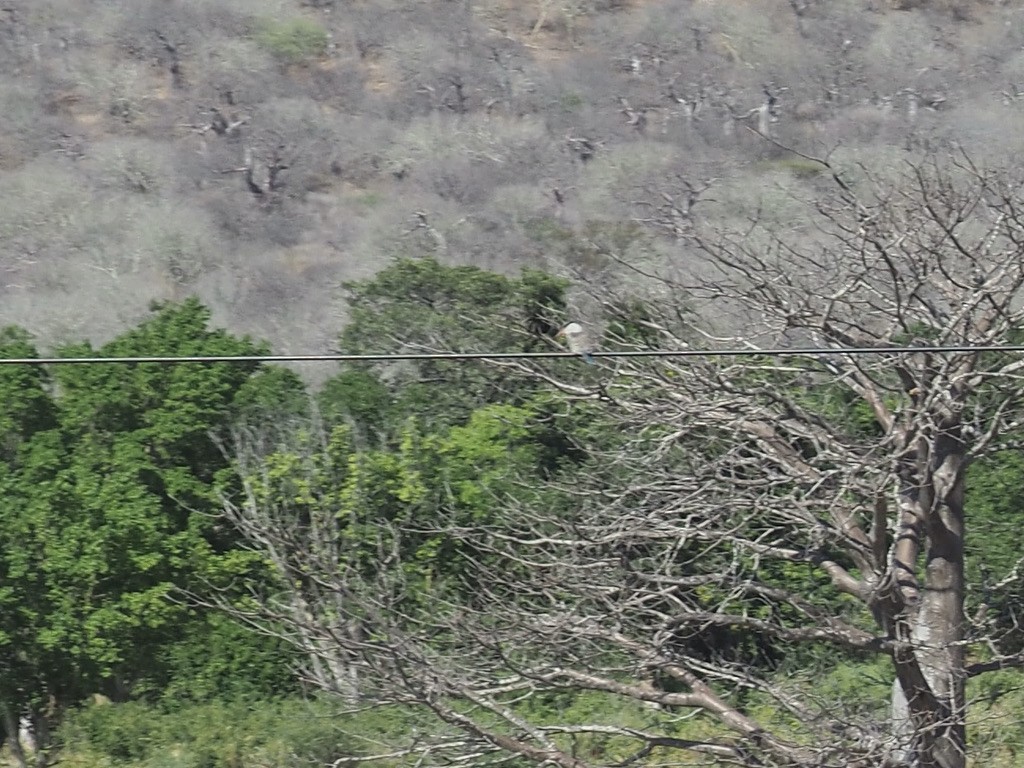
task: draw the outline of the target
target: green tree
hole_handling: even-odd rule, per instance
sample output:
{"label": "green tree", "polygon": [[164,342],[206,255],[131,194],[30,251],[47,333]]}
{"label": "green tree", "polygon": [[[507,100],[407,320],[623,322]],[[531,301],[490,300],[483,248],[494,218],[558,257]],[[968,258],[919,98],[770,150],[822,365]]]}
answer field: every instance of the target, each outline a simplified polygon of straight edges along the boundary
{"label": "green tree", "polygon": [[[397,262],[368,281],[347,284],[350,319],[340,338],[340,351],[350,354],[465,352],[508,352],[557,349],[547,344],[565,318],[565,281],[534,271],[525,270],[517,280],[473,267],[449,267],[431,259],[404,259]],[[460,423],[476,408],[494,402],[517,403],[528,397],[537,385],[514,367],[494,367],[471,361],[416,360],[377,364],[369,368],[385,383],[395,405],[389,410],[398,420],[393,427],[408,415],[419,415],[428,425]],[[340,387],[328,385],[324,393],[340,396]],[[351,401],[365,411],[363,397]]]}
{"label": "green tree", "polygon": [[[33,621],[39,586],[36,576],[25,567],[19,534],[26,526],[12,514],[8,504],[8,493],[26,463],[26,446],[32,444],[38,434],[51,430],[55,426],[56,409],[49,393],[49,382],[45,369],[32,365],[5,365],[0,368],[0,498],[6,499],[0,513],[3,518],[0,533],[0,571],[5,577],[0,582],[0,719],[0,728],[8,734],[17,732],[24,690],[31,690],[45,661],[33,658],[25,652],[27,636],[26,625]],[[27,333],[17,327],[0,330],[0,358],[33,358],[39,357]],[[12,751],[19,760],[24,761],[19,745],[12,742]],[[23,581],[19,587],[15,584],[19,578]]]}
{"label": "green tree", "polygon": [[[363,584],[399,578],[401,595],[390,607],[412,615],[437,608],[437,596],[446,594],[450,607],[475,598],[472,574],[488,556],[462,537],[460,532],[491,524],[508,498],[537,496],[536,478],[551,476],[570,456],[565,449],[566,433],[572,429],[572,420],[552,413],[544,397],[520,405],[496,404],[473,410],[465,424],[425,431],[417,418],[409,417],[391,444],[371,448],[361,444],[350,425],[340,424],[324,434],[317,423],[294,431],[247,430],[236,435],[237,468],[244,493],[224,496],[225,515],[249,542],[264,541],[268,547],[261,550],[277,578],[254,586],[265,598],[246,602],[222,599],[222,607],[277,636],[295,629],[294,646],[307,657],[309,677],[323,687],[357,699],[358,671],[337,654],[337,634],[352,639],[373,629],[373,612],[352,616],[348,589],[325,589],[324,575]],[[549,507],[553,508],[559,494],[552,494]]]}
{"label": "green tree", "polygon": [[[215,632],[218,625],[168,596],[174,589],[202,589],[209,580],[229,580],[233,572],[251,570],[251,562],[234,551],[235,537],[215,525],[213,479],[228,462],[210,435],[244,412],[294,407],[297,386],[293,376],[258,372],[254,364],[108,364],[59,366],[54,371],[55,402],[46,393],[46,373],[41,368],[0,368],[0,387],[6,395],[0,408],[6,461],[0,464],[0,493],[6,502],[0,510],[0,603],[5,608],[0,624],[0,663],[4,668],[0,697],[11,715],[30,712],[43,743],[51,723],[67,706],[96,690],[117,697],[161,687],[171,673],[169,646],[189,640],[200,624]],[[161,307],[149,320],[99,349],[77,344],[61,350],[66,355],[130,356],[175,355],[254,355],[265,348],[208,326],[210,313],[194,299],[179,305]],[[4,355],[32,356],[23,335],[6,331]]]}
{"label": "green tree", "polygon": [[[49,374],[39,365],[9,365],[0,366],[0,461],[12,462],[22,442],[36,432],[51,428],[55,419],[55,408],[50,395]],[[0,329],[0,358],[38,358],[37,352],[31,343],[29,334],[21,329],[13,327]]]}

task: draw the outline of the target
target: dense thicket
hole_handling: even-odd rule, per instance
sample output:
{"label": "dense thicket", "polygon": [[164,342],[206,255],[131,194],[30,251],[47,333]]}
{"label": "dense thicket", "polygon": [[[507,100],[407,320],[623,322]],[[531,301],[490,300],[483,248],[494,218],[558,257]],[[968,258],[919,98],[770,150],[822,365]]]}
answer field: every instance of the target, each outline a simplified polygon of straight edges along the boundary
{"label": "dense thicket", "polygon": [[[643,430],[621,427],[639,414],[622,396],[657,390],[638,376],[624,391],[578,360],[533,367],[479,363],[385,363],[343,369],[312,395],[286,370],[249,365],[3,367],[3,635],[7,728],[23,713],[34,719],[38,739],[62,720],[65,749],[144,764],[171,747],[204,764],[228,764],[237,753],[282,761],[286,752],[324,761],[382,750],[345,736],[356,731],[408,750],[410,730],[426,729],[456,751],[462,738],[401,707],[364,715],[336,713],[376,698],[362,683],[367,671],[352,647],[369,641],[351,618],[354,605],[384,633],[392,620],[379,610],[454,622],[467,633],[426,638],[434,653],[475,658],[489,641],[467,619],[481,611],[499,621],[498,601],[525,611],[541,611],[556,572],[564,580],[551,597],[563,606],[583,584],[607,595],[667,566],[657,526],[643,533],[628,521],[657,498],[659,482],[624,492],[628,515],[614,498],[644,476]],[[769,629],[775,619],[787,626],[803,612],[857,621],[853,607],[808,563],[771,564],[714,548],[680,529],[669,573],[691,581],[705,623],[699,631],[678,629],[672,652],[796,689],[813,674],[823,682],[815,701],[842,710],[853,724],[887,719],[886,669],[855,646],[840,654]],[[444,267],[430,259],[397,262],[375,280],[349,285],[354,321],[340,343],[345,351],[519,351],[547,348],[564,316],[564,283],[531,271],[515,280],[473,269]],[[1021,477],[1019,453],[1011,445],[970,469],[969,609],[1000,644],[978,649],[977,662],[1016,650],[1017,533],[1006,517]],[[652,669],[649,680],[672,707],[662,713],[555,688],[517,705],[529,721],[578,732],[580,755],[629,755],[631,733],[658,729],[665,738],[692,739],[698,733],[674,720],[684,692],[672,675]],[[99,355],[253,353],[263,347],[208,327],[209,311],[192,301],[158,308],[143,324],[96,351]],[[807,391],[788,373],[771,375],[777,391],[871,441],[877,426],[836,384]],[[1012,705],[1014,678],[1009,671],[975,689],[993,706],[972,731],[971,748],[1002,754],[1016,740],[1003,712]],[[631,349],[648,344],[643,330],[665,333],[654,304],[610,300],[609,338]],[[676,494],[702,470],[743,448],[708,434],[694,436],[694,465],[677,476]],[[577,584],[560,527],[585,535],[612,573],[592,570]],[[733,706],[771,712],[780,705],[764,692],[722,679],[714,686]],[[700,575],[709,569],[760,580],[760,593],[732,594]],[[6,330],[4,356],[34,356],[27,334]],[[749,459],[736,489],[720,486],[725,509],[756,479]],[[310,741],[300,723],[314,716],[333,725]],[[312,686],[338,698],[300,703],[294,694]],[[237,724],[223,733],[198,724],[229,715]],[[268,543],[286,531],[285,545],[301,545],[302,560]],[[689,373],[666,369],[657,376],[669,389]],[[726,604],[751,619],[712,621]],[[657,427],[648,450],[664,450],[669,433]],[[288,616],[312,623],[304,637],[288,629]],[[795,588],[808,602],[791,605],[779,597]],[[269,616],[254,598],[288,610]],[[246,507],[266,513],[262,521],[245,517]],[[765,536],[774,522],[750,520]],[[64,355],[94,351],[75,344]],[[984,718],[1005,724],[994,732]]]}
{"label": "dense thicket", "polygon": [[[930,157],[898,174],[849,176],[827,160],[813,160],[831,177],[805,218],[812,246],[769,216],[733,232],[709,214],[685,241],[705,256],[705,275],[652,267],[606,245],[601,255],[644,276],[647,285],[588,286],[601,309],[589,322],[606,324],[605,348],[791,346],[794,354],[599,361],[597,366],[494,361],[492,369],[541,386],[516,409],[483,407],[467,423],[474,451],[434,455],[413,431],[386,475],[353,454],[346,432],[324,452],[306,443],[279,449],[252,439],[238,443],[242,497],[226,501],[225,512],[245,540],[269,557],[278,588],[236,614],[285,636],[315,662],[314,684],[353,702],[414,705],[436,717],[434,738],[405,739],[402,754],[488,761],[502,753],[573,768],[602,761],[590,739],[610,738],[617,761],[683,752],[746,765],[960,765],[992,744],[967,691],[1024,663],[1014,605],[1019,586],[1018,537],[985,546],[1001,514],[979,482],[1012,476],[1019,459],[1020,363],[1014,355],[965,349],[936,353],[927,344],[1001,345],[1016,339],[1022,324],[1019,183],[1014,171],[983,169],[964,154]],[[418,322],[395,330],[382,342],[391,349],[465,347],[476,333],[508,324],[499,311],[488,320],[449,300],[432,307],[432,341],[424,346]],[[562,402],[562,439],[574,452],[545,477],[522,449],[524,417]],[[655,713],[639,728],[628,713],[641,702],[703,715],[711,722],[698,735]],[[600,702],[592,715],[572,722],[530,707],[554,695]],[[882,662],[890,685],[816,692],[815,678],[878,673]],[[469,457],[471,497],[445,473]],[[724,326],[693,310],[703,303],[731,316]],[[907,352],[848,354],[847,349],[909,345]],[[400,305],[415,307],[419,290],[402,289]],[[810,344],[833,352],[804,357],[795,350]],[[305,478],[309,494],[291,493],[293,476]],[[325,465],[346,468],[335,480],[319,473]],[[434,373],[430,380],[443,386],[463,380]],[[378,525],[358,525],[368,510]]]}
{"label": "dense thicket", "polygon": [[[280,462],[267,493],[324,494],[351,507],[347,555],[369,569],[380,555],[376,537],[389,520],[422,518],[428,528],[439,509],[455,502],[470,517],[486,514],[486,477],[502,480],[506,453],[489,440],[510,440],[523,463],[548,476],[572,451],[552,405],[537,399],[537,383],[483,366],[426,363],[347,368],[334,376],[313,396],[290,371],[253,364],[10,366],[0,368],[2,391],[0,490],[4,498],[1,555],[4,613],[2,631],[4,732],[13,734],[21,717],[29,720],[40,749],[48,748],[51,731],[71,709],[91,699],[145,703],[173,713],[197,703],[270,700],[297,693],[302,680],[318,673],[309,659],[223,615],[198,608],[219,598],[244,609],[250,593],[268,586],[264,554],[242,546],[236,531],[219,519],[222,500],[236,498],[240,488],[228,470],[236,447],[252,439],[277,449]],[[515,280],[469,268],[446,268],[430,260],[399,262],[374,281],[350,286],[353,320],[340,342],[347,352],[390,350],[401,333],[412,350],[445,346],[461,337],[463,349],[524,350],[550,344],[563,315],[563,282],[532,271]],[[261,354],[266,347],[209,327],[209,311],[195,300],[156,308],[144,323],[96,350],[84,343],[62,347],[61,356]],[[443,537],[426,535],[413,545],[423,581],[458,577],[458,558]],[[71,734],[99,745],[115,739],[102,729],[126,727],[125,740],[149,738],[132,727],[133,710],[125,708],[126,725],[103,713],[77,719]],[[314,450],[329,439],[331,461],[302,481],[295,474],[302,460],[283,449]],[[29,336],[18,328],[4,330],[3,357],[37,357]],[[477,327],[476,340],[459,329]],[[121,755],[141,757],[141,747]]]}
{"label": "dense thicket", "polygon": [[[3,708],[5,732],[11,733],[21,716],[31,719],[42,743],[67,708],[96,693],[118,700],[173,691],[176,696],[205,698],[215,693],[269,693],[294,690],[283,653],[171,598],[172,591],[210,582],[224,585],[259,566],[232,556],[233,540],[213,519],[218,504],[211,488],[216,472],[228,464],[208,435],[233,419],[246,399],[267,377],[251,365],[185,367],[97,365],[59,368],[6,367],[1,371],[4,457],[0,470],[3,604]],[[208,311],[194,301],[158,310],[150,320],[96,351],[86,344],[63,347],[61,354],[132,355],[149,350],[164,354],[255,354],[262,347],[207,328]],[[36,356],[23,332],[7,330],[2,356]]]}

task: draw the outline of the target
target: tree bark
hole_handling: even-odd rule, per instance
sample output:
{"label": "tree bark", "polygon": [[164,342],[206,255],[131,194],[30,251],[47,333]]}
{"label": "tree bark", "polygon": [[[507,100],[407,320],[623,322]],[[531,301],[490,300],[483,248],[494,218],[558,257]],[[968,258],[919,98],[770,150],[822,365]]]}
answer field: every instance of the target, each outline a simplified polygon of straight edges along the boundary
{"label": "tree bark", "polygon": [[10,747],[11,754],[19,768],[28,768],[28,762],[27,757],[22,747],[20,739],[20,723],[18,718],[8,702],[5,701],[0,704],[0,714]]}
{"label": "tree bark", "polygon": [[[892,706],[893,727],[902,761],[916,768],[963,768],[966,764],[964,642],[965,637],[964,598],[964,504],[966,460],[959,419],[950,415],[940,421],[941,430],[931,446],[933,455],[925,458],[928,470],[923,478],[926,482],[919,495],[926,542],[924,578],[919,601],[907,609],[913,660],[921,674],[917,679],[898,663]],[[928,687],[927,692],[919,689],[922,682]]]}

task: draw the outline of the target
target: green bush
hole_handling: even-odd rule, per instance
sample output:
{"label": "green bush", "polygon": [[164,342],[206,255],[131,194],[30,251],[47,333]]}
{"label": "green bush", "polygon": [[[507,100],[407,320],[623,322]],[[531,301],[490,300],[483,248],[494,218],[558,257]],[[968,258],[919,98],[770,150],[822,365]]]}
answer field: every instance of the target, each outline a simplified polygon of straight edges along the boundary
{"label": "green bush", "polygon": [[69,714],[61,729],[60,740],[64,747],[61,761],[73,765],[132,766],[136,768],[237,768],[256,764],[268,768],[289,768],[295,765],[326,765],[345,757],[363,754],[369,745],[400,739],[407,733],[412,722],[411,713],[385,709],[368,711],[354,715],[339,715],[331,701],[293,698],[273,701],[237,701],[178,706],[171,710],[164,706],[142,702],[91,704]]}
{"label": "green bush", "polygon": [[1024,677],[1019,670],[1009,669],[988,673],[968,681],[967,698],[972,704],[969,710],[967,727],[968,737],[968,746],[974,765],[996,765],[1002,768],[1017,768],[1024,765],[1024,724],[1021,720],[1020,713],[1024,707]]}
{"label": "green bush", "polygon": [[286,22],[267,21],[262,23],[256,35],[257,42],[274,56],[286,63],[293,64],[307,63],[323,55],[327,48],[329,37],[327,30],[315,22],[305,19],[294,19]]}
{"label": "green bush", "polygon": [[154,707],[142,702],[130,702],[113,706],[108,703],[91,705],[78,711],[66,721],[62,729],[61,741],[76,750],[83,750],[103,755],[115,762],[124,763],[144,760],[151,752],[155,744],[166,742],[165,723],[161,718],[155,716]]}

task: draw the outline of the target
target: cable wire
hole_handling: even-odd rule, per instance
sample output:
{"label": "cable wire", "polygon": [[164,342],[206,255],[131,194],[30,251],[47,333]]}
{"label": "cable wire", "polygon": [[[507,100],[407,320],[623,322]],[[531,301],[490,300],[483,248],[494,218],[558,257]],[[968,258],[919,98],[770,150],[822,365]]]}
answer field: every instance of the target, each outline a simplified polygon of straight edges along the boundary
{"label": "cable wire", "polygon": [[[430,360],[519,360],[561,358],[579,358],[579,353],[564,351],[546,352],[401,353],[359,354],[245,355],[171,356],[138,356],[38,357],[0,358],[0,365],[78,365],[101,364],[180,364],[318,362],[376,362]],[[974,353],[989,352],[1024,353],[1024,344],[996,345],[967,345],[849,347],[825,348],[759,348],[599,351],[593,353],[594,358],[693,357],[832,357],[836,356],[928,353]]]}

